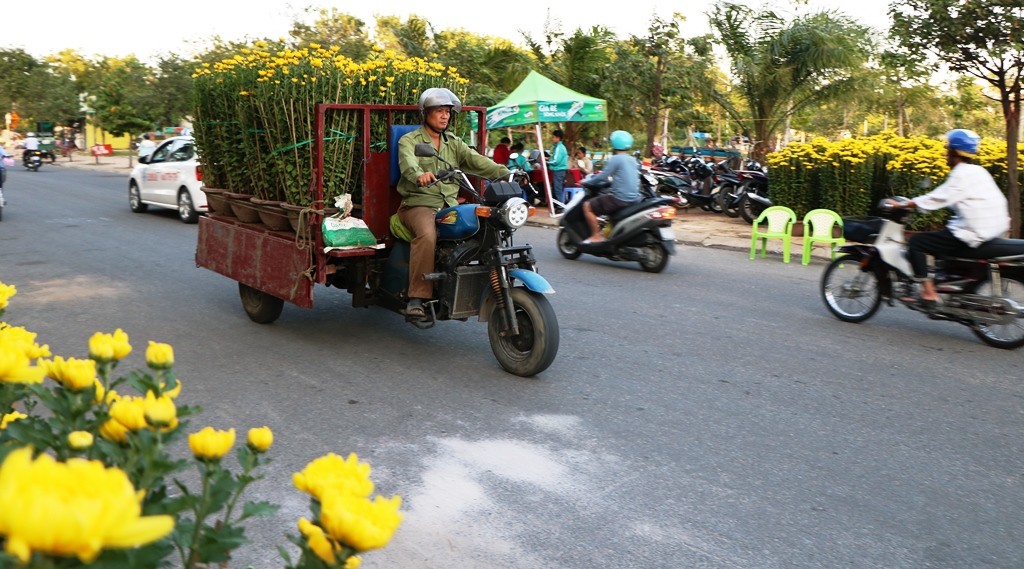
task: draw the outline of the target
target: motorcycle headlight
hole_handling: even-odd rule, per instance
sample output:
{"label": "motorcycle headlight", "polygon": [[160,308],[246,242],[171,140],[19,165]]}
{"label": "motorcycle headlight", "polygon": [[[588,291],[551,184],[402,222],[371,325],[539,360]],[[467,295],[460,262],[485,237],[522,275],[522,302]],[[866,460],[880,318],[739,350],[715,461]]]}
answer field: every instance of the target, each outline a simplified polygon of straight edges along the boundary
{"label": "motorcycle headlight", "polygon": [[525,200],[519,197],[513,197],[504,202],[499,209],[499,213],[502,220],[509,226],[513,228],[518,228],[524,225],[529,217],[529,205]]}

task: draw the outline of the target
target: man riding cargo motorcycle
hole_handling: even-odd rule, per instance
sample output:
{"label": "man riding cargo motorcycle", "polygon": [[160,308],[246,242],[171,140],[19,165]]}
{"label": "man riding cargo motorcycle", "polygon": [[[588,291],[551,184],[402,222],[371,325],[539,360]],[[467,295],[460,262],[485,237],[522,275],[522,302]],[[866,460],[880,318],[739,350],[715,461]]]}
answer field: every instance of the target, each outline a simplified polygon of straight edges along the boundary
{"label": "man riding cargo motorcycle", "polygon": [[421,93],[418,106],[422,116],[422,127],[407,134],[400,139],[398,159],[401,177],[397,185],[397,191],[403,198],[398,213],[400,220],[413,236],[410,246],[408,303],[405,316],[412,319],[425,318],[424,301],[433,299],[433,283],[424,277],[434,272],[437,235],[435,216],[442,208],[456,205],[460,186],[455,180],[438,181],[435,172],[438,168],[438,158],[416,156],[415,145],[422,143],[430,143],[442,159],[469,173],[490,179],[508,176],[508,169],[479,154],[460,139],[446,133],[451,121],[463,107],[456,95],[446,88],[430,88]]}

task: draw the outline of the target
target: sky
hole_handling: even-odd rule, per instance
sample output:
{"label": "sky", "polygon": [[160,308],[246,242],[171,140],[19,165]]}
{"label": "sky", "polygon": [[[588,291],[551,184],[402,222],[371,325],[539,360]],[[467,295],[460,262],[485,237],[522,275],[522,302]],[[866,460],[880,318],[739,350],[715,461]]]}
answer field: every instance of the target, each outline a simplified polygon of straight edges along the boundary
{"label": "sky", "polygon": [[[77,0],[49,0],[45,16],[6,24],[0,38],[0,49],[20,48],[39,58],[71,47],[87,57],[135,55],[144,61],[154,64],[158,56],[173,53],[186,56],[203,49],[215,35],[227,40],[286,37],[292,21],[312,19],[303,15],[306,6],[332,8],[361,18],[371,30],[375,15],[394,15],[404,17],[413,13],[425,17],[438,29],[464,29],[478,34],[503,37],[521,45],[523,31],[540,41],[547,16],[560,23],[563,32],[602,24],[623,38],[644,33],[656,10],[666,20],[674,10],[685,15],[684,36],[691,37],[710,32],[706,14],[713,0],[627,0],[613,4],[606,2],[451,2],[432,3],[419,0],[386,0],[380,3],[369,1],[308,0],[294,3],[278,0],[178,0],[166,3],[83,3]],[[840,11],[865,25],[880,29],[887,27],[887,0],[806,0],[809,5],[795,10],[827,9]],[[786,13],[795,13],[790,0],[777,0],[769,4]],[[766,5],[762,0],[741,0],[755,7]],[[507,7],[496,12],[494,7],[502,4]],[[615,11],[607,9],[611,5],[619,6]]]}

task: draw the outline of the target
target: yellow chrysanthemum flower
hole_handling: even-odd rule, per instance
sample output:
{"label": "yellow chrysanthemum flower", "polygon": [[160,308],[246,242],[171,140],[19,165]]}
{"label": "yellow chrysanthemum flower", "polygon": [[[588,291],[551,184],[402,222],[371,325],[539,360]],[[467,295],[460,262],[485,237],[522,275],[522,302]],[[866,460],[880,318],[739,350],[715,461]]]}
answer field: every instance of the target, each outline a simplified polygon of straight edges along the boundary
{"label": "yellow chrysanthemum flower", "polygon": [[231,448],[234,444],[235,440],[235,429],[232,428],[227,431],[216,430],[209,426],[196,433],[190,434],[188,438],[189,447],[195,457],[201,460],[218,460],[224,456]]}
{"label": "yellow chrysanthemum flower", "polygon": [[270,428],[266,426],[257,428],[253,428],[248,431],[247,444],[254,450],[260,453],[265,452],[273,445],[274,436]]}
{"label": "yellow chrysanthemum flower", "polygon": [[129,548],[141,546],[163,538],[174,529],[173,516],[141,516],[141,498],[124,472],[116,468],[107,468],[99,461],[72,459],[62,464],[46,454],[32,460],[32,448],[24,447],[9,454],[0,467],[0,523],[0,534],[6,538],[6,551],[24,563],[28,562],[33,552],[62,556],[74,556],[85,563],[91,563],[105,548]]}
{"label": "yellow chrysanthemum flower", "polygon": [[172,399],[176,399],[180,394],[182,387],[182,383],[179,378],[174,378],[175,386],[171,389],[166,389],[166,382],[161,382],[161,386],[162,394],[167,396]]}
{"label": "yellow chrysanthemum flower", "polygon": [[0,430],[4,429],[12,422],[19,419],[27,418],[28,416],[24,414],[17,411],[13,411],[3,415],[0,419]]}
{"label": "yellow chrysanthemum flower", "polygon": [[166,369],[172,367],[174,363],[174,359],[173,348],[169,344],[150,341],[146,353],[146,357],[147,365],[154,369]]}
{"label": "yellow chrysanthemum flower", "polygon": [[98,380],[95,360],[71,358],[66,359],[58,355],[51,360],[43,362],[47,376],[57,381],[65,388],[74,391],[80,391],[93,388]]}
{"label": "yellow chrysanthemum flower", "polygon": [[165,427],[174,424],[177,418],[177,408],[172,398],[165,394],[158,397],[151,391],[148,391],[143,402],[143,409],[146,422],[150,425],[156,427]]}
{"label": "yellow chrysanthemum flower", "polygon": [[99,433],[102,437],[113,442],[123,444],[128,442],[127,436],[129,431],[125,426],[115,419],[109,419],[100,426]]}
{"label": "yellow chrysanthemum flower", "polygon": [[35,383],[41,383],[46,374],[44,368],[31,365],[31,361],[24,351],[16,346],[5,344],[0,346],[0,383],[18,383],[22,384]]}
{"label": "yellow chrysanthemum flower", "polygon": [[301,491],[305,492],[318,499],[322,500],[325,493],[345,493],[367,498],[373,491],[374,486],[370,478],[371,468],[368,463],[359,462],[357,454],[351,453],[345,460],[335,453],[330,453],[309,463],[303,471],[293,475],[293,484]]}
{"label": "yellow chrysanthemum flower", "polygon": [[132,348],[128,341],[128,336],[123,330],[117,329],[114,333],[110,334],[101,332],[97,332],[89,339],[89,351],[90,357],[99,361],[119,361],[125,357],[130,353]]}
{"label": "yellow chrysanthemum flower", "polygon": [[331,539],[347,545],[359,551],[366,551],[383,547],[389,542],[403,518],[403,514],[399,510],[401,503],[401,498],[397,496],[387,499],[377,495],[371,502],[368,498],[339,492],[330,492],[321,499],[321,520],[324,530]]}
{"label": "yellow chrysanthemum flower", "polygon": [[146,412],[144,399],[142,397],[130,396],[123,396],[114,401],[111,406],[109,411],[110,417],[122,425],[130,431],[138,431],[148,427],[145,412]]}
{"label": "yellow chrysanthemum flower", "polygon": [[300,518],[298,522],[298,527],[302,535],[307,538],[307,544],[311,551],[319,558],[329,565],[333,565],[337,563],[336,554],[340,552],[341,548],[339,544],[330,542],[323,529],[304,518]]}
{"label": "yellow chrysanthemum flower", "polygon": [[21,351],[30,360],[35,360],[40,358],[49,357],[51,353],[48,345],[41,345],[36,342],[37,334],[29,331],[23,327],[19,326],[0,326],[0,347],[4,347],[10,350]]}
{"label": "yellow chrysanthemum flower", "polygon": [[8,305],[9,299],[14,296],[17,292],[16,287],[12,285],[8,285],[0,281],[0,310],[5,309]]}
{"label": "yellow chrysanthemum flower", "polygon": [[83,450],[91,447],[94,441],[94,438],[92,434],[86,431],[74,431],[68,434],[67,441],[70,447],[75,450]]}

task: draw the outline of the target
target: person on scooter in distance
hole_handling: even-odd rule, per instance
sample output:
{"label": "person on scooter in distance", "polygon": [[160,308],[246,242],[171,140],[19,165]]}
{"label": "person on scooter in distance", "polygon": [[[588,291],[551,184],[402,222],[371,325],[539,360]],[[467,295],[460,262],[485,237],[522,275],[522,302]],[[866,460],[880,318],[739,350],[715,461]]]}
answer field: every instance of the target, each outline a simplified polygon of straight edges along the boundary
{"label": "person on scooter in distance", "polygon": [[430,88],[423,91],[418,102],[422,118],[422,127],[406,134],[399,140],[398,157],[401,177],[397,185],[397,191],[403,198],[398,213],[400,219],[414,237],[410,244],[408,303],[405,315],[412,320],[425,318],[424,302],[433,297],[433,285],[423,276],[435,271],[435,249],[437,237],[435,216],[442,208],[457,205],[459,186],[456,180],[451,179],[438,183],[434,172],[444,167],[444,163],[433,157],[416,157],[415,144],[430,143],[444,160],[467,173],[491,179],[509,176],[509,170],[476,152],[460,139],[446,133],[450,122],[462,108],[461,100],[447,88]]}
{"label": "person on scooter in distance", "polygon": [[637,160],[628,153],[633,143],[633,137],[627,132],[619,130],[612,132],[609,139],[614,153],[600,172],[588,178],[587,182],[596,182],[611,181],[611,191],[583,203],[583,212],[592,234],[582,244],[592,244],[604,241],[598,220],[598,215],[610,215],[616,211],[639,201],[641,197],[639,190],[639,173]]}
{"label": "person on scooter in distance", "polygon": [[40,141],[36,137],[34,132],[28,132],[23,142],[24,151],[23,154],[23,163],[27,164],[29,158],[34,154],[38,152]]}
{"label": "person on scooter in distance", "polygon": [[903,298],[907,302],[920,302],[927,307],[933,307],[940,299],[933,281],[928,276],[926,255],[945,257],[970,256],[970,251],[993,239],[1000,237],[1011,228],[1007,200],[988,171],[973,162],[979,150],[980,136],[967,129],[955,129],[946,134],[946,160],[951,170],[946,180],[932,191],[905,202],[886,200],[887,205],[894,208],[915,208],[932,211],[947,207],[955,212],[944,230],[918,233],[909,239],[908,251],[915,278],[921,283],[919,298]]}

